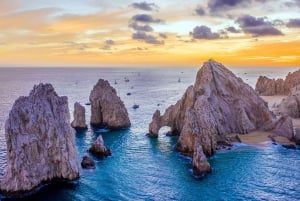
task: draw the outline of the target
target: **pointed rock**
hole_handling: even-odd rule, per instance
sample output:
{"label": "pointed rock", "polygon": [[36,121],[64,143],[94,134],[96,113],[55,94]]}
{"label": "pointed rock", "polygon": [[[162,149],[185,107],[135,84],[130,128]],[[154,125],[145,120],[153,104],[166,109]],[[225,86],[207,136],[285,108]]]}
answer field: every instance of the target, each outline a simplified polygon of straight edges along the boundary
{"label": "pointed rock", "polygon": [[211,167],[207,160],[207,159],[204,153],[203,152],[202,146],[199,144],[197,144],[195,150],[193,154],[193,162],[192,160],[193,171],[194,175],[200,176],[211,172]]}
{"label": "pointed rock", "polygon": [[2,193],[7,194],[19,194],[30,191],[42,184],[46,182],[50,182],[54,180],[73,180],[79,177],[79,171],[74,131],[70,125],[70,118],[68,106],[68,100],[66,96],[61,97],[57,95],[51,84],[40,84],[35,86],[28,96],[18,98],[15,102],[9,114],[9,116],[5,124],[5,135],[7,146],[7,168],[0,185]]}
{"label": "pointed rock", "polygon": [[103,135],[99,135],[96,140],[89,149],[89,152],[93,154],[98,157],[98,158],[103,159],[104,157],[111,156],[111,153],[110,149],[109,149],[104,146],[104,142],[102,136]]}
{"label": "pointed rock", "polygon": [[[186,155],[193,156],[195,152],[195,143],[198,142],[201,146],[205,155],[209,156],[213,155],[217,147],[217,142],[226,141],[226,135],[231,133],[246,134],[254,130],[263,129],[265,124],[270,122],[274,124],[276,121],[275,116],[269,110],[267,104],[253,89],[221,64],[212,60],[208,60],[200,69],[197,74],[196,80],[193,86],[188,87],[182,98],[174,105],[169,106],[162,116],[156,111],[152,122],[150,123],[149,130],[153,135],[157,135],[160,128],[164,126],[170,126],[171,130],[180,133],[180,136],[177,144],[176,149]],[[279,125],[276,129],[280,129]]]}
{"label": "pointed rock", "polygon": [[91,104],[91,124],[96,127],[105,127],[111,129],[120,129],[130,127],[131,124],[129,119],[127,110],[124,104],[121,100],[117,95],[116,90],[112,87],[110,85],[108,81],[101,79],[99,80],[91,92],[89,97]]}
{"label": "pointed rock", "polygon": [[87,129],[87,126],[85,118],[85,110],[84,105],[83,107],[80,103],[76,102],[74,105],[74,109],[73,116],[74,114],[74,119],[71,124],[71,125],[73,128],[81,130],[82,129]]}

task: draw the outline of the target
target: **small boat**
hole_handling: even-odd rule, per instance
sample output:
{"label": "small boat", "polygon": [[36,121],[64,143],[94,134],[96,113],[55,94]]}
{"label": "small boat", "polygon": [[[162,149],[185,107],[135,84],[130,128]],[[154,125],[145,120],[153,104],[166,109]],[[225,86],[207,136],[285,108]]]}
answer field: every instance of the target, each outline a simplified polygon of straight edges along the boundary
{"label": "small boat", "polygon": [[138,104],[134,104],[132,108],[134,109],[138,109],[139,107],[139,105]]}
{"label": "small boat", "polygon": [[85,103],[85,105],[92,105],[90,104],[92,103],[89,102]]}
{"label": "small boat", "polygon": [[129,92],[125,95],[130,96],[132,94]]}
{"label": "small boat", "polygon": [[129,82],[130,80],[129,79],[125,77],[125,79],[124,77],[125,82]]}
{"label": "small boat", "polygon": [[115,80],[114,84],[118,84],[116,80]]}
{"label": "small boat", "polygon": [[178,82],[181,82],[181,79],[179,77]]}

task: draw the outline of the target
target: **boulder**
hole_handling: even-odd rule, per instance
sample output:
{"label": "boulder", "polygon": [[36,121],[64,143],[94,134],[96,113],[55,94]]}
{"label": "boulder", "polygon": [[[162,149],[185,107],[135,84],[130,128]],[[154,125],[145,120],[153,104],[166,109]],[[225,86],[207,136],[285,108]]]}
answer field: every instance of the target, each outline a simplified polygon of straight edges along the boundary
{"label": "boulder", "polygon": [[0,187],[3,194],[20,194],[31,191],[40,185],[54,180],[69,181],[79,178],[79,171],[74,131],[70,125],[70,116],[68,106],[68,100],[66,96],[59,97],[51,84],[40,84],[35,86],[28,96],[19,97],[15,102],[9,114],[9,116],[5,124],[5,135],[7,146],[7,168],[1,181]]}
{"label": "boulder", "polygon": [[278,119],[276,119],[271,122],[266,124],[263,129],[263,130],[274,133],[275,134],[279,136],[285,137],[286,138],[290,140],[294,139],[293,138],[293,126],[292,119],[288,116],[282,116]]}
{"label": "boulder", "polygon": [[103,157],[111,156],[111,152],[110,149],[109,149],[104,146],[104,142],[102,137],[103,136],[99,135],[96,140],[89,149],[89,152],[96,156],[97,157],[101,159],[105,158]]}
{"label": "boulder", "polygon": [[278,106],[278,110],[281,116],[282,115],[287,115],[293,118],[299,118],[300,116],[300,95],[292,95],[283,99],[281,103]]}
{"label": "boulder", "polygon": [[292,95],[292,94],[295,89],[293,89],[294,87],[299,88],[296,86],[300,84],[300,69],[296,71],[288,74],[285,79],[271,79],[265,76],[260,76],[257,81],[255,90],[259,93],[259,95],[265,96],[282,95]]}
{"label": "boulder", "polygon": [[81,163],[81,167],[85,169],[95,169],[95,163],[93,159],[87,156],[84,156]]}
{"label": "boulder", "polygon": [[76,129],[87,129],[87,126],[85,118],[85,110],[84,105],[83,107],[80,103],[76,102],[74,105],[74,119],[71,124],[72,127]]}
{"label": "boulder", "polygon": [[[221,64],[213,60],[208,60],[200,69],[197,74],[196,80],[193,86],[189,86],[181,99],[174,105],[169,106],[163,115],[156,111],[149,126],[149,130],[150,136],[157,136],[160,128],[164,126],[169,126],[173,132],[181,133],[180,134],[176,147],[177,150],[186,155],[193,157],[195,152],[196,141],[201,145],[203,153],[207,156],[212,156],[215,152],[218,142],[223,142],[227,140],[225,136],[232,133],[241,134],[246,134],[255,130],[264,130],[264,125],[269,124],[274,125],[277,121],[271,110],[269,111],[267,103],[248,85]],[[275,129],[282,129],[279,125]]]}
{"label": "boulder", "polygon": [[127,110],[124,104],[121,100],[117,95],[116,91],[113,87],[112,88],[107,80],[99,79],[97,83],[94,87],[90,94],[89,98],[91,103],[91,125],[95,127],[103,127],[111,129],[120,129],[130,127],[131,124],[129,119]]}
{"label": "boulder", "polygon": [[211,167],[207,160],[207,159],[204,153],[203,152],[202,146],[199,144],[197,144],[195,150],[193,154],[193,162],[192,160],[193,171],[194,175],[195,175],[199,176],[204,175],[211,172]]}

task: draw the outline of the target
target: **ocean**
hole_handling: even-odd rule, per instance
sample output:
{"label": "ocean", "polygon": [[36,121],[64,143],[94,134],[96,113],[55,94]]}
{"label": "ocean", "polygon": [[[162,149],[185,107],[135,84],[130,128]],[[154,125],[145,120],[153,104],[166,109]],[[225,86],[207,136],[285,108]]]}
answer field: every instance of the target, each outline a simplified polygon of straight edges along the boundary
{"label": "ocean", "polygon": [[[214,200],[218,201],[235,200],[300,200],[300,151],[286,149],[278,145],[269,144],[259,147],[242,144],[236,144],[232,150],[218,153],[209,159],[213,169],[212,173],[201,179],[197,179],[192,175],[190,159],[181,155],[173,150],[178,137],[168,137],[164,135],[168,128],[161,128],[159,139],[151,139],[145,136],[154,111],[158,109],[162,112],[171,104],[175,104],[181,97],[188,86],[194,83],[198,68],[0,68],[0,174],[4,173],[6,166],[6,150],[4,124],[10,110],[15,100],[20,96],[28,95],[34,84],[50,82],[60,96],[68,96],[71,119],[73,115],[73,104],[77,101],[85,105],[89,100],[89,94],[99,78],[108,80],[124,102],[128,110],[132,126],[128,130],[112,131],[102,129],[94,130],[90,128],[85,132],[76,132],[76,142],[79,158],[87,154],[87,149],[94,142],[98,135],[102,135],[106,146],[112,150],[112,156],[102,160],[95,159],[97,169],[91,170],[80,170],[80,180],[69,185],[54,184],[45,186],[36,193],[22,200],[50,201],[57,200],[61,201],[98,200],[192,200]],[[287,73],[295,70],[295,68],[259,68],[230,68],[234,73],[254,88],[258,75],[264,75],[275,78],[284,77]],[[90,117],[90,106],[85,106],[87,122]],[[140,107],[136,110],[131,107],[137,103]],[[129,83],[124,81],[125,77],[129,79]],[[130,96],[125,95],[130,92]]]}

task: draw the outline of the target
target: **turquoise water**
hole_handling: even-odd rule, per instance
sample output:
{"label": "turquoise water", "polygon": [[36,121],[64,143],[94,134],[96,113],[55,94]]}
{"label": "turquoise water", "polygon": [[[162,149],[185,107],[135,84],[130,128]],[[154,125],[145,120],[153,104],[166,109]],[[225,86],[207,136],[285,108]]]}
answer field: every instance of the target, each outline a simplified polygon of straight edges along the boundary
{"label": "turquoise water", "polygon": [[[89,93],[98,78],[108,79],[124,101],[129,113],[132,124],[130,129],[118,131],[94,130],[90,129],[76,134],[76,141],[79,157],[89,153],[85,152],[101,133],[106,144],[112,151],[113,155],[103,160],[96,160],[96,170],[81,170],[81,176],[77,182],[67,185],[55,184],[46,186],[35,194],[23,200],[180,200],[300,200],[300,150],[288,150],[280,146],[268,144],[258,147],[237,144],[231,151],[218,153],[210,159],[213,169],[212,173],[201,179],[194,178],[191,172],[190,159],[182,156],[172,150],[178,138],[165,136],[166,129],[162,129],[161,134],[158,139],[150,139],[145,136],[153,113],[157,109],[164,111],[167,106],[176,102],[182,95],[187,86],[193,83],[197,68],[153,69],[74,69],[70,70],[66,69],[0,69],[0,173],[4,172],[6,165],[6,149],[4,135],[4,122],[15,99],[21,95],[28,95],[34,83],[51,81],[59,95],[65,95],[69,96],[70,111],[73,112],[73,102],[78,101],[84,103],[88,102]],[[275,77],[283,77],[290,69],[273,70],[254,68],[250,69],[232,69],[253,87],[259,74],[263,74]],[[136,110],[131,108],[134,103],[140,104],[140,108]],[[86,106],[88,121],[90,114],[90,106]],[[124,77],[128,77],[130,82],[124,82]],[[126,92],[131,92],[132,96],[127,96]],[[180,76],[181,82],[176,82]],[[113,84],[116,79],[118,84]]]}

